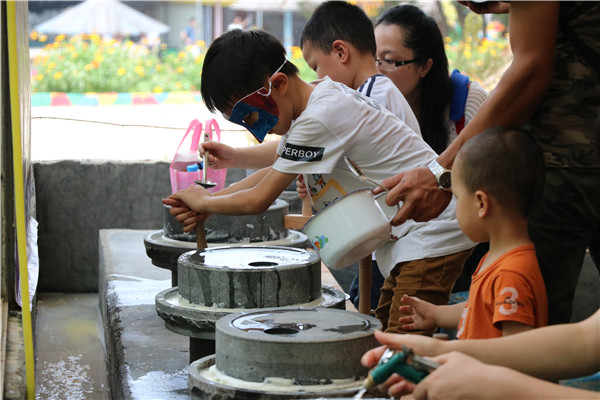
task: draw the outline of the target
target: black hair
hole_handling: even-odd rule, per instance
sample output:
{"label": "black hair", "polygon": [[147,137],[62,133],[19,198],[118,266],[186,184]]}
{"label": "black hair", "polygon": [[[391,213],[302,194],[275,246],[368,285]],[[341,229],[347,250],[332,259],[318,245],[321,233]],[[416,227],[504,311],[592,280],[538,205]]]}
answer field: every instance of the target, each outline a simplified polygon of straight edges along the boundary
{"label": "black hair", "polygon": [[457,159],[462,167],[460,177],[463,181],[467,190],[472,193],[478,190],[482,190],[488,193],[508,212],[527,217],[533,208],[539,201],[542,194],[545,178],[545,169],[544,158],[541,148],[535,138],[527,131],[512,127],[496,127],[488,129],[467,141],[462,147],[458,154]]}
{"label": "black hair", "polygon": [[[203,63],[201,85],[201,95],[207,107],[211,112],[222,111],[232,106],[238,100],[258,89],[264,85],[266,79],[272,75],[286,60],[286,52],[279,40],[270,34],[263,31],[232,30],[222,35],[213,41],[207,52]],[[280,71],[287,75],[298,74],[298,68],[288,60]]]}
{"label": "black hair", "polygon": [[332,50],[332,45],[335,40],[342,40],[348,42],[361,53],[371,54],[374,58],[376,54],[376,44],[372,22],[361,8],[344,1],[327,1],[318,6],[305,26],[301,35],[300,44],[301,49],[305,42],[310,42],[312,46],[321,50],[326,54],[330,54]]}
{"label": "black hair", "polygon": [[419,100],[419,113],[418,120],[423,138],[437,153],[443,152],[448,145],[448,135],[447,131],[448,109],[452,96],[452,85],[449,77],[448,62],[441,33],[435,20],[417,7],[412,5],[401,5],[390,9],[380,17],[375,26],[382,25],[395,25],[402,29],[403,35],[403,45],[413,51],[415,59],[419,60],[420,65],[424,65],[429,59],[433,59],[433,65],[427,76],[422,79]]}

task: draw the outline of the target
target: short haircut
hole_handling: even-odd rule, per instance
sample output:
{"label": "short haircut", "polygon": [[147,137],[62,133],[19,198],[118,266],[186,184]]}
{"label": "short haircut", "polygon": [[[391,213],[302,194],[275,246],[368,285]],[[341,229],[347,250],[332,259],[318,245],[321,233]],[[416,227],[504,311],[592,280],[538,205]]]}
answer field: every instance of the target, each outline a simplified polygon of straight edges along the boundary
{"label": "short haircut", "polygon": [[[264,86],[265,80],[273,74],[286,60],[286,52],[279,40],[270,34],[263,31],[232,30],[215,39],[208,50],[203,63],[201,85],[201,95],[207,107],[211,112],[222,111],[232,106],[236,101]],[[294,75],[298,73],[297,67],[288,60],[280,71],[288,75]]]}
{"label": "short haircut", "polygon": [[312,46],[321,50],[326,54],[330,54],[332,50],[333,41],[342,40],[349,43],[360,52],[375,57],[376,53],[376,45],[373,25],[370,19],[360,7],[351,4],[344,1],[328,1],[321,4],[314,12],[304,28],[301,36],[300,43],[301,48],[306,42],[310,42]]}
{"label": "short haircut", "polygon": [[456,156],[462,167],[462,173],[460,177],[463,181],[467,190],[472,193],[478,190],[482,190],[495,198],[502,208],[510,213],[527,217],[534,206],[538,203],[543,191],[545,172],[544,158],[542,151],[535,138],[527,132],[521,129],[510,127],[497,127],[488,129],[467,141]]}

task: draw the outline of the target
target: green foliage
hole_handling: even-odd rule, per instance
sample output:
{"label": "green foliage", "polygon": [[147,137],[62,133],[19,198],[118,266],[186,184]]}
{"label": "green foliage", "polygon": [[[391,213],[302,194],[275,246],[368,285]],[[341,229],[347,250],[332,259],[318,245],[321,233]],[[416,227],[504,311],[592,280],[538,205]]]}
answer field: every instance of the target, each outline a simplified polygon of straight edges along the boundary
{"label": "green foliage", "polygon": [[[85,35],[74,37],[67,41],[63,35],[59,35],[53,43],[47,45],[34,59],[32,65],[32,91],[37,92],[70,92],[75,93],[98,92],[151,92],[158,93],[172,91],[196,91],[200,89],[201,74],[205,48],[204,43],[200,41],[182,51],[169,50],[165,48],[151,48],[143,44],[136,44],[130,41],[102,40],[98,35]],[[293,48],[291,61],[298,66],[301,76],[306,80],[314,80],[316,75],[305,63],[299,48]],[[44,40],[32,31],[32,36],[39,40]]]}
{"label": "green foliage", "polygon": [[[98,92],[152,92],[157,93],[173,91],[198,91],[200,87],[202,65],[206,48],[204,43],[200,41],[182,51],[170,50],[163,47],[153,47],[128,41],[103,40],[97,35],[82,35],[66,40],[64,35],[58,35],[53,43],[46,45],[32,61],[32,91],[37,92],[70,92],[75,93]],[[472,79],[480,81],[489,91],[495,82],[497,73],[512,58],[507,39],[502,35],[493,40],[485,38],[480,40],[473,29],[465,29],[462,40],[456,40],[446,36],[446,51],[451,69],[457,68]],[[302,79],[308,81],[316,80],[316,73],[308,67],[302,56],[301,48],[291,47],[289,58],[298,68]],[[44,37],[32,32],[30,39],[45,42]]]}
{"label": "green foliage", "polygon": [[446,39],[446,52],[449,62],[450,70],[457,68],[464,74],[470,77],[470,79],[479,81],[489,91],[494,87],[499,77],[498,72],[503,70],[512,57],[508,40],[504,37],[500,37],[495,40],[485,38],[478,42],[473,41],[469,35],[464,41],[454,42],[448,37]]}
{"label": "green foliage", "polygon": [[32,66],[32,88],[34,92],[154,92],[190,90],[198,90],[200,83],[203,55],[194,56],[192,51],[170,52],[160,48],[150,49],[146,46],[128,41],[120,42],[112,40],[106,41],[101,39],[96,35],[77,36],[68,41],[64,41],[64,35],[59,35],[54,42],[48,45],[34,58]]}

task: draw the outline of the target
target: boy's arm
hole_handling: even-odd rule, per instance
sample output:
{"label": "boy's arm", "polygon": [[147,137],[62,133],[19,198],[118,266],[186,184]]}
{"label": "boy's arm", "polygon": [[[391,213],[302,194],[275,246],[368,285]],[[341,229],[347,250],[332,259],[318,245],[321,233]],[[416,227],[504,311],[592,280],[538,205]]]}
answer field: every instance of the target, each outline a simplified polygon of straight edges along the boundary
{"label": "boy's arm", "polygon": [[455,304],[449,305],[436,306],[435,317],[437,325],[442,328],[456,330],[458,327],[460,321],[461,315],[464,309],[466,302],[463,302]]}
{"label": "boy's arm", "polygon": [[533,327],[529,325],[514,321],[501,321],[501,327],[503,336],[507,336],[528,331],[529,330],[533,329]]}
{"label": "boy's arm", "polygon": [[267,210],[276,199],[297,176],[296,174],[288,174],[277,171],[270,168],[266,168],[229,187],[224,189],[213,195],[199,186],[194,186],[171,195],[170,198],[178,200],[182,202],[195,212],[207,214],[244,215],[261,213]]}
{"label": "boy's arm", "polygon": [[272,165],[275,159],[278,141],[272,141],[264,142],[258,145],[235,148],[216,141],[208,141],[200,144],[199,149],[201,154],[205,154],[205,151],[209,151],[208,164],[210,168],[217,169],[227,168],[231,167],[238,168],[257,169],[267,167]]}
{"label": "boy's arm", "polygon": [[375,337],[383,346],[368,351],[362,358],[363,365],[370,367],[377,363],[386,346],[399,350],[405,345],[413,349],[417,355],[435,356],[454,351],[462,352],[488,364],[494,364],[514,369],[529,375],[548,380],[556,380],[573,378],[591,375],[600,370],[600,309],[583,321],[576,323],[556,325],[533,329],[520,334],[491,339],[463,340],[444,341],[418,335],[401,335],[375,331]]}
{"label": "boy's arm", "polygon": [[414,388],[413,396],[417,399],[489,399],[598,399],[598,392],[572,388],[538,379],[532,377],[508,368],[485,364],[460,352],[452,352],[432,359],[442,364],[425,379]]}
{"label": "boy's arm", "polygon": [[600,309],[591,316],[582,322],[549,326],[530,330],[521,334],[494,339],[480,340],[457,340],[443,343],[437,354],[454,350],[466,353],[484,362],[509,367],[530,375],[549,380],[566,379],[590,375],[600,370]]}
{"label": "boy's arm", "polygon": [[249,189],[259,184],[262,179],[266,176],[271,169],[270,167],[265,167],[249,175],[245,178],[226,187],[213,194],[215,196],[220,196],[237,192],[245,189]]}

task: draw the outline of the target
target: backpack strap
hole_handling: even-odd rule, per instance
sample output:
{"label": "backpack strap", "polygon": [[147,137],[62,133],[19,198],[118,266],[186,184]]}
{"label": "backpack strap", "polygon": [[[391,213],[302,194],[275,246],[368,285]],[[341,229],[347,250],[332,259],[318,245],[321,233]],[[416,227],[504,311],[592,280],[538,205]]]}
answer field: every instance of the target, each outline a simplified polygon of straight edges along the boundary
{"label": "backpack strap", "polygon": [[466,76],[461,74],[458,69],[454,69],[452,72],[450,77],[453,89],[452,93],[452,97],[450,105],[449,116],[452,121],[458,121],[464,118],[464,114],[466,103],[469,87],[469,78]]}

